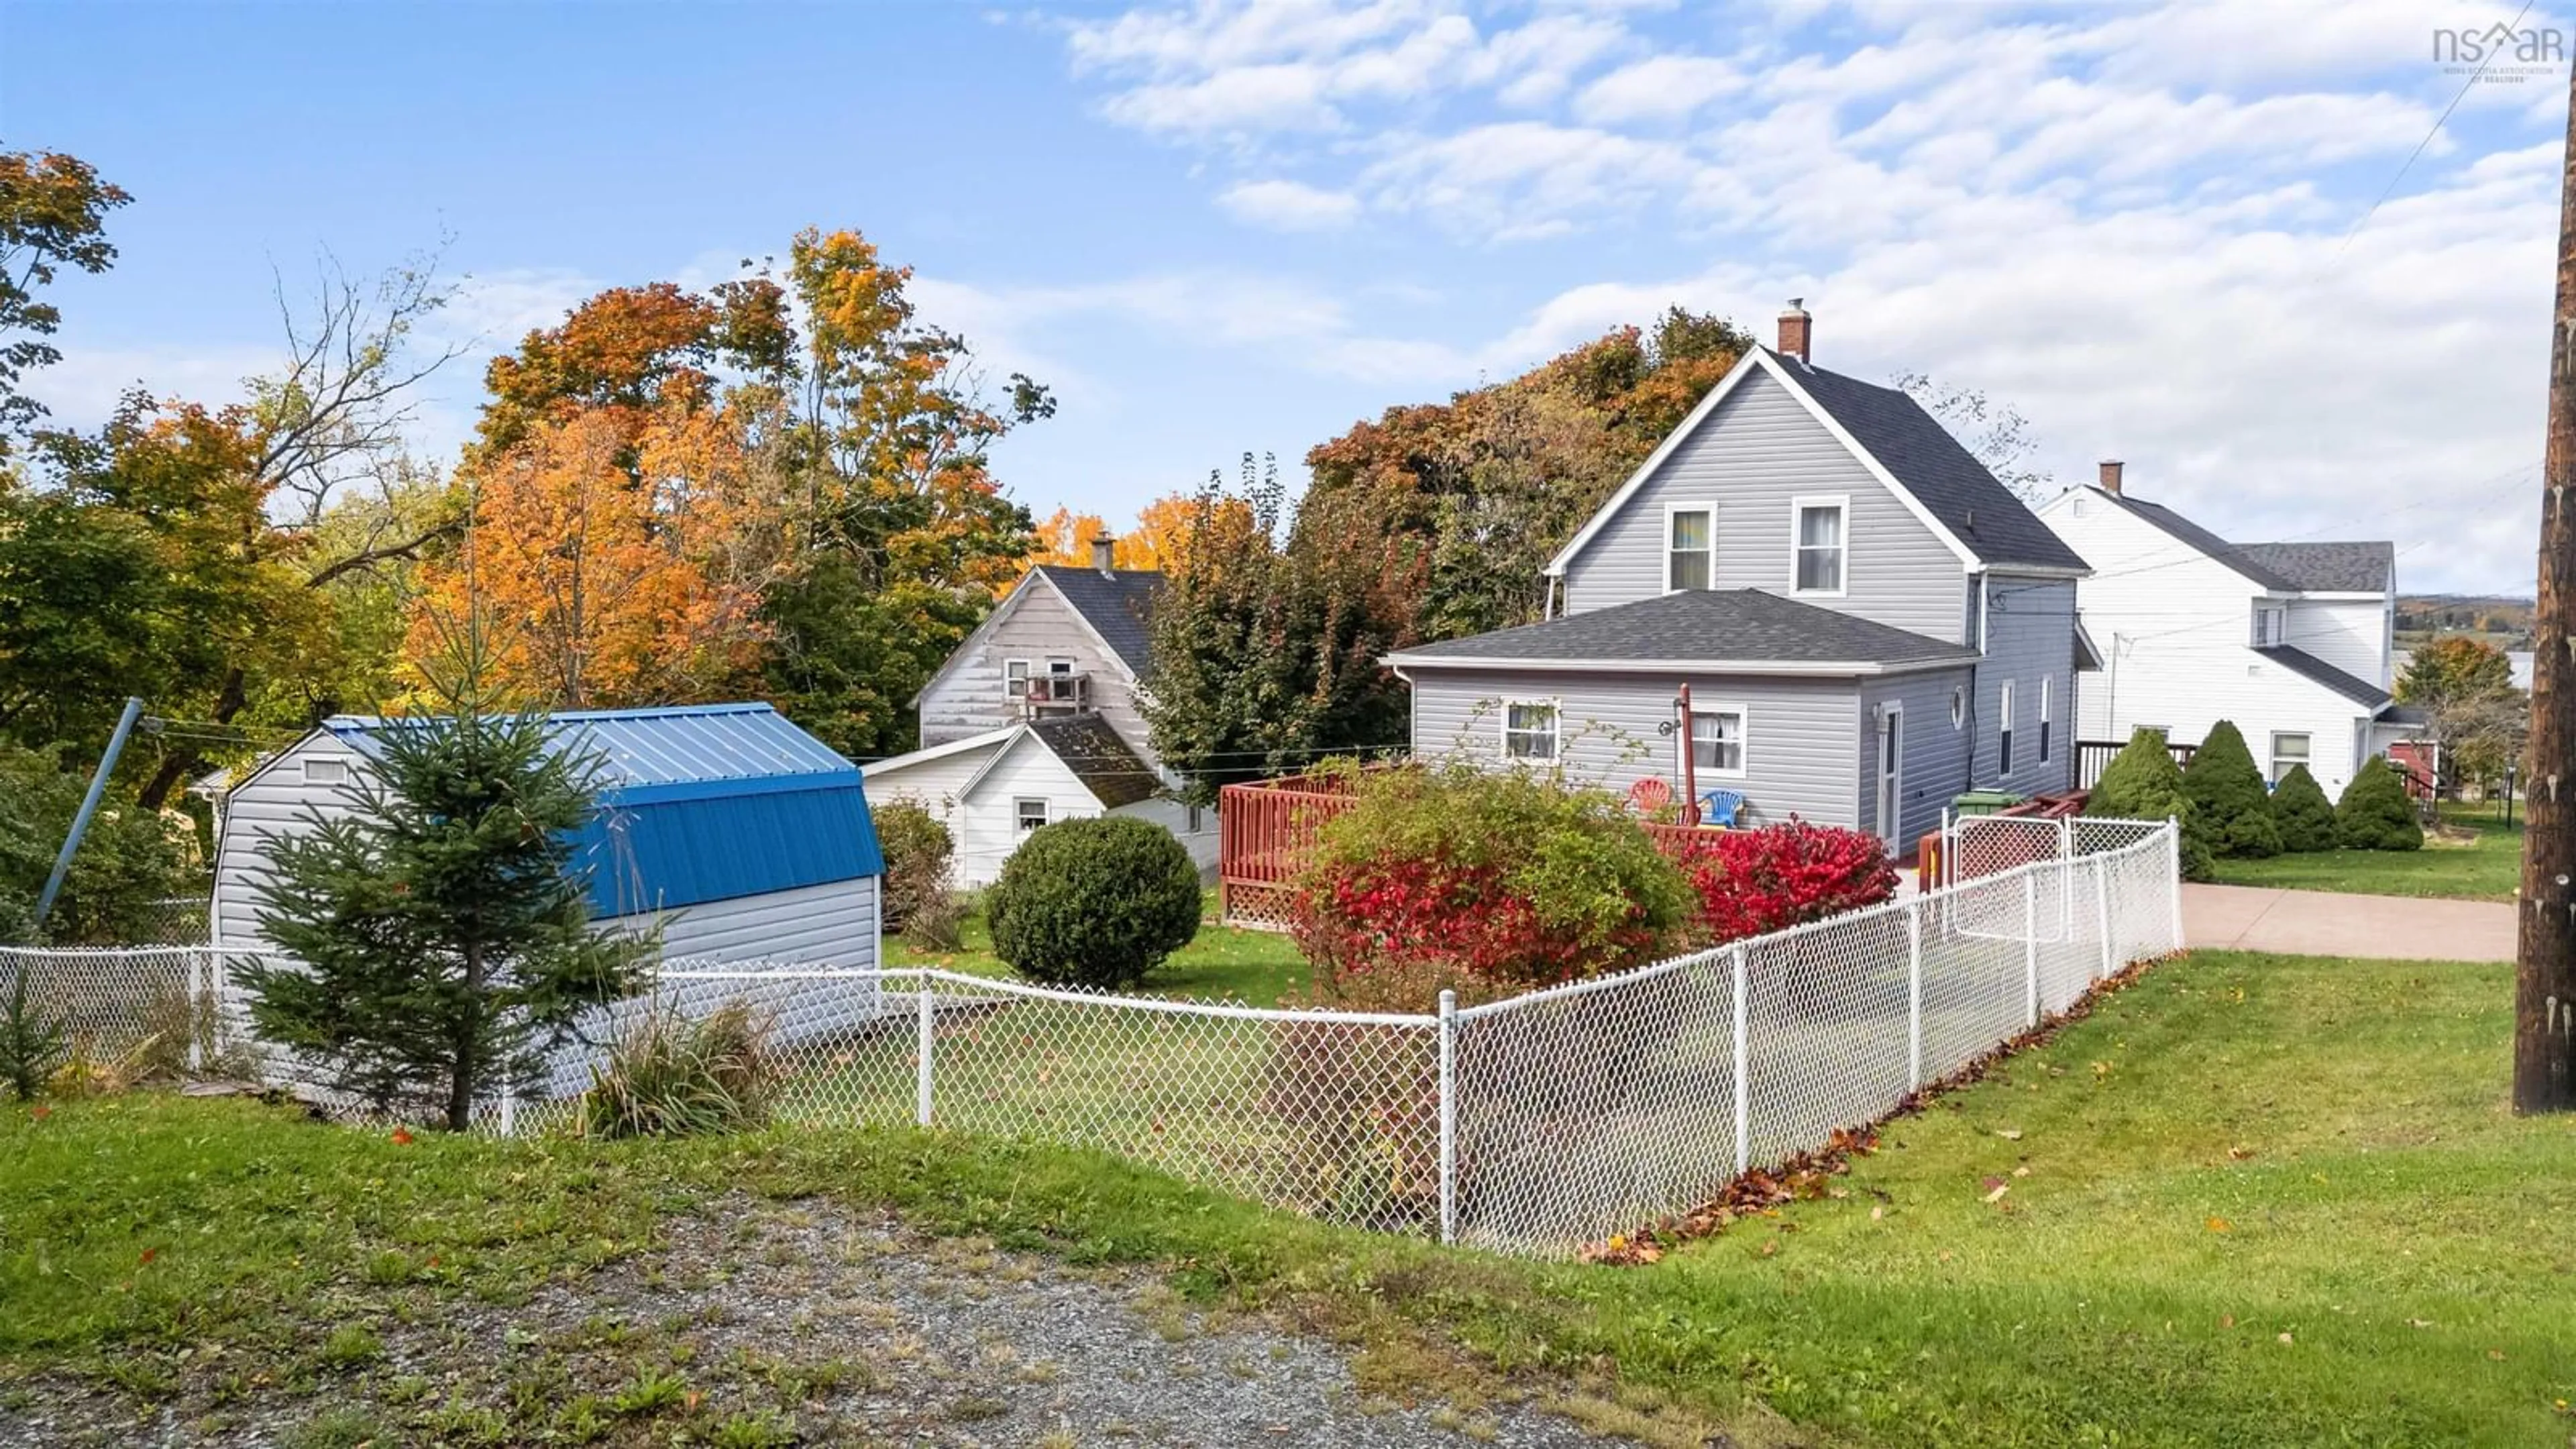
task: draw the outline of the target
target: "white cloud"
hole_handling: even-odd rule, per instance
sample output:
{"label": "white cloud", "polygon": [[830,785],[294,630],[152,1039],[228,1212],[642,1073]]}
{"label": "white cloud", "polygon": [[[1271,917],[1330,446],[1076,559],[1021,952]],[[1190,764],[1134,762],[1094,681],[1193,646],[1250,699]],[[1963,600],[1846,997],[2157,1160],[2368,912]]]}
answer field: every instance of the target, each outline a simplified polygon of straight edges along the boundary
{"label": "white cloud", "polygon": [[1218,197],[1218,204],[1231,215],[1246,223],[1287,231],[1316,231],[1347,227],[1359,214],[1360,201],[1347,192],[1325,190],[1290,180],[1266,180],[1236,184]]}
{"label": "white cloud", "polygon": [[1726,61],[1704,56],[1659,55],[1616,70],[1590,83],[1575,103],[1575,113],[1589,124],[1608,125],[1637,121],[1670,121],[1682,119],[1714,99],[1744,87],[1745,77]]}
{"label": "white cloud", "polygon": [[1685,185],[1703,168],[1684,149],[1672,143],[1632,138],[1605,131],[1532,122],[1498,122],[1438,138],[1390,140],[1391,154],[1365,171],[1359,182],[1375,203],[1392,210],[1426,213],[1459,230],[1500,240],[1528,239],[1573,231]]}

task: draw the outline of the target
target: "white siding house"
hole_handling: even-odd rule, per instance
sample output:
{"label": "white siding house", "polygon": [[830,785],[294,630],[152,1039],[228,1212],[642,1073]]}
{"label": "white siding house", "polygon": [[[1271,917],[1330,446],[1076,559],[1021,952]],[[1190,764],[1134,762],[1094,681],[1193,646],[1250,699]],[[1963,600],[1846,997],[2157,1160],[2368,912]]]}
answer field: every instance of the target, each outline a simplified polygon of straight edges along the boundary
{"label": "white siding house", "polygon": [[1781,320],[1781,347],[1752,349],[1583,527],[1549,565],[1563,612],[1543,623],[1407,648],[1387,659],[1414,687],[1414,751],[1512,768],[1540,765],[1621,790],[1648,778],[1741,796],[1741,824],[1801,819],[1877,832],[1901,856],[1955,796],[1973,787],[2039,794],[2068,787],[2074,759],[2068,732],[2080,659],[2074,586],[2088,566],[1906,394],[1820,369],[1809,360],[1812,318],[1794,303]]}
{"label": "white siding house", "polygon": [[2122,742],[2139,726],[2159,728],[2176,744],[2197,744],[2221,719],[2235,722],[2268,779],[2303,761],[2329,795],[2338,794],[2363,759],[2410,733],[2408,716],[2390,697],[2395,596],[2394,549],[2388,542],[2233,543],[2171,510],[2125,492],[2120,463],[2105,463],[2099,485],[2071,489],[2039,510],[2043,521],[2096,565],[2076,591],[2085,631],[2100,652],[2100,669],[2081,676],[2076,724],[2083,740]]}
{"label": "white siding house", "polygon": [[1046,565],[1031,569],[976,631],[954,651],[916,698],[922,748],[865,766],[879,798],[902,798],[927,807],[949,826],[961,888],[989,884],[1025,833],[1048,820],[1112,813],[1149,819],[1172,830],[1203,869],[1212,868],[1219,848],[1215,813],[1182,806],[1173,796],[1179,780],[1159,766],[1139,704],[1151,678],[1150,620],[1163,577],[1155,571],[1113,569],[1106,540],[1096,542],[1093,568]]}

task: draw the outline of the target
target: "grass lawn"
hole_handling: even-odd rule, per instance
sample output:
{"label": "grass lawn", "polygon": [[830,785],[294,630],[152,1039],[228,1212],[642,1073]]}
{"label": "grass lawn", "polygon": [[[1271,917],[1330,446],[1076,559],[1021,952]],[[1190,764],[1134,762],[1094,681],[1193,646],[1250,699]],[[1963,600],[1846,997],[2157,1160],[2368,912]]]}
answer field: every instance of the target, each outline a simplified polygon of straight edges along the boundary
{"label": "grass lawn", "polygon": [[[1257,1007],[1277,1006],[1283,996],[1306,989],[1311,973],[1287,934],[1233,929],[1218,922],[1216,894],[1209,892],[1199,935],[1142,984],[1144,993],[1212,1000],[1227,1000]],[[959,952],[920,951],[896,936],[886,941],[889,966],[930,966],[973,975],[1008,978],[1014,973],[992,953],[990,933],[980,905],[963,922]]]}
{"label": "grass lawn", "polygon": [[[1634,1270],[1520,1263],[1338,1229],[1252,1208],[1098,1156],[906,1131],[793,1132],[677,1144],[386,1138],[243,1103],[144,1095],[0,1113],[0,1416],[72,1373],[149,1401],[214,1382],[249,1403],[413,1402],[349,1333],[462,1301],[504,1302],[654,1245],[661,1221],[727,1191],[893,1204],[924,1228],[1089,1260],[1158,1263],[1191,1296],[1270,1308],[1365,1342],[1382,1369],[1441,1388],[1483,1372],[1549,1380],[1604,1423],[1646,1403],[1665,1428],[1696,1422],[1754,1444],[2565,1444],[2576,1424],[2576,1119],[2517,1120],[2507,1112],[2508,968],[2207,953],[2160,967],[2054,1039],[1893,1127],[1826,1199],[1799,1204]],[[693,1402],[627,1426],[662,1443],[692,1432]],[[427,1407],[406,1432],[441,1432]],[[728,1405],[763,1390],[725,1383]]]}
{"label": "grass lawn", "polygon": [[2466,844],[2439,842],[2429,835],[2424,849],[2414,852],[2332,851],[2250,860],[2223,859],[2216,862],[2218,881],[2224,884],[2400,896],[2435,897],[2503,901],[2513,899],[2520,883],[2523,824],[2519,811],[2510,829],[2497,820],[2495,805],[2445,808],[2451,825],[2472,832]]}

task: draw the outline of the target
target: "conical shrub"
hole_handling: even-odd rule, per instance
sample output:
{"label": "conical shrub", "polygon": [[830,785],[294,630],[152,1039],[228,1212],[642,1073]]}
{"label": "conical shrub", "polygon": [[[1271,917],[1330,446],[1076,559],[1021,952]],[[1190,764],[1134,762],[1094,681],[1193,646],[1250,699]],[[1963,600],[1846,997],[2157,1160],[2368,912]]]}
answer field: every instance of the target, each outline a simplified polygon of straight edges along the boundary
{"label": "conical shrub", "polygon": [[2265,783],[2237,726],[2222,719],[2212,728],[2181,774],[2186,794],[2192,801],[2211,850],[2222,857],[2259,858],[2280,854],[2282,842]]}
{"label": "conical shrub", "polygon": [[2336,807],[2337,842],[2344,848],[2399,851],[2420,849],[2423,836],[2413,805],[2398,774],[2381,757],[2373,756],[2357,770]]}
{"label": "conical shrub", "polygon": [[2208,880],[2215,874],[2210,848],[2197,818],[2198,812],[2186,793],[2183,774],[2174,763],[2162,733],[2140,727],[2107,767],[2089,795],[2085,813],[2091,816],[2143,820],[2178,819],[2183,823],[2180,849],[2183,877],[2190,880]]}
{"label": "conical shrub", "polygon": [[2334,807],[2305,764],[2294,765],[2274,789],[2271,797],[2283,851],[2302,853],[2334,849],[2337,841],[2337,821]]}

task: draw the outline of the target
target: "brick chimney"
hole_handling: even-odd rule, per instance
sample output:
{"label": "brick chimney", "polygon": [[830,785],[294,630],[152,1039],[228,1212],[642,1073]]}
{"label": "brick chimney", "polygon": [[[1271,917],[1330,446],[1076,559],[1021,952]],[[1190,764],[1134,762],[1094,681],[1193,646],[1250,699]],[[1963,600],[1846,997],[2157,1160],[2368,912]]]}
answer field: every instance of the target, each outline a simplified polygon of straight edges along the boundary
{"label": "brick chimney", "polygon": [[1778,341],[1776,350],[1804,362],[1810,361],[1812,322],[1811,314],[1803,308],[1803,298],[1791,298],[1778,320]]}
{"label": "brick chimney", "polygon": [[1114,553],[1115,537],[1103,531],[1091,541],[1093,567],[1104,576],[1114,573]]}
{"label": "brick chimney", "polygon": [[2099,485],[2102,491],[2118,496],[2122,492],[2124,463],[2119,460],[2104,460],[2099,463]]}

